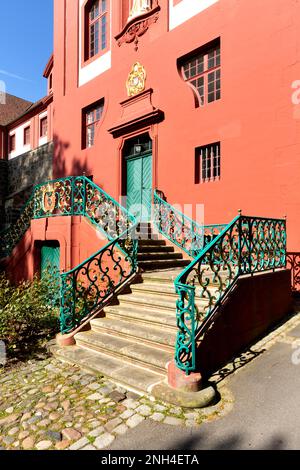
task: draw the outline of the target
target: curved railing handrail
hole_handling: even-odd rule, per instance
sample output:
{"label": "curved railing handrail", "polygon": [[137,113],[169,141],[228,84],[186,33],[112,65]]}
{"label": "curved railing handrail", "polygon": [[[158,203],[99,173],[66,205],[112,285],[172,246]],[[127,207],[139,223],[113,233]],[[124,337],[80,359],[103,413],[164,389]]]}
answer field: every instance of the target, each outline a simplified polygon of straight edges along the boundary
{"label": "curved railing handrail", "polygon": [[[137,250],[138,242],[135,236],[130,236],[130,232],[136,233],[137,223],[114,240],[112,240],[102,248],[70,271],[61,274],[61,310],[60,314],[61,334],[67,334],[77,328],[91,316],[96,310],[98,311],[105,306],[106,302],[115,291],[123,286],[137,271]],[[105,254],[109,257],[112,265],[110,268],[105,264]],[[104,258],[104,267],[102,267],[102,261]],[[125,247],[128,240],[130,245]],[[86,286],[86,280],[88,280],[88,285]]]}
{"label": "curved railing handrail", "polygon": [[[157,190],[154,190],[154,222],[158,231],[183,250],[190,256],[194,258],[203,247],[204,241],[204,226],[193,220],[188,216],[183,213],[160,197]],[[171,216],[175,216],[177,218],[175,224],[173,219],[170,223]],[[163,208],[164,214],[162,214],[161,206]],[[162,221],[163,217],[165,220]],[[184,233],[186,230],[187,234]]]}
{"label": "curved railing handrail", "polygon": [[[103,251],[107,250],[116,240],[120,241],[126,239],[126,235],[128,234],[128,230],[125,230],[120,236],[113,240],[111,240],[99,250],[80,263],[75,267],[71,269],[68,271],[61,273],[62,277],[67,275],[72,274],[77,270],[81,268],[89,261],[94,257],[98,255]],[[131,227],[133,229],[137,228],[138,223],[136,221],[136,224]],[[121,251],[125,254],[126,254],[121,246],[119,246],[120,251]],[[117,245],[119,245],[118,242]]]}
{"label": "curved railing handrail", "polygon": [[[242,276],[286,267],[286,219],[280,219],[244,216],[240,214],[219,233],[183,271],[174,281],[175,287],[179,297],[176,305],[178,330],[175,353],[175,359],[177,366],[188,374],[196,369],[196,347],[198,339],[203,335],[214,319],[220,305],[235,286],[238,278]],[[200,289],[199,294],[195,289]]]}
{"label": "curved railing handrail", "polygon": [[[34,212],[34,192],[33,190],[25,204],[20,209],[18,218],[15,224],[11,225],[0,232],[0,258],[9,256],[14,247],[22,238],[28,229]],[[26,210],[29,208],[32,203],[32,213],[30,217],[26,215]],[[10,234],[13,239],[10,241],[5,242],[5,237],[9,237]],[[17,231],[17,226],[21,226],[19,233]],[[16,231],[17,232],[15,236],[12,234]],[[25,225],[22,228],[22,222]]]}
{"label": "curved railing handrail", "polygon": [[155,191],[154,189],[154,195],[166,206],[173,212],[174,212],[185,219],[192,223],[194,226],[200,229],[203,229],[203,226],[199,224],[199,223],[195,221],[190,217],[185,214],[184,214],[177,209],[159,196],[156,189]]}
{"label": "curved railing handrail", "polygon": [[1,250],[7,256],[17,242],[18,243],[29,227],[32,219],[38,219],[63,216],[84,216],[98,229],[102,232],[109,241],[105,246],[70,271],[61,274],[61,333],[68,333],[77,327],[97,308],[103,306],[108,297],[135,273],[137,268],[137,242],[136,235],[137,220],[129,211],[86,176],[60,178],[45,182],[34,187],[31,195],[24,207],[22,213],[15,226],[6,229],[7,240],[2,236]]}
{"label": "curved railing handrail", "polygon": [[129,220],[134,224],[138,223],[134,215],[130,213],[130,212],[127,208],[123,206],[115,199],[106,192],[93,181],[86,177],[87,176],[82,177],[92,186],[98,191],[103,194],[104,194],[107,199],[111,201],[111,202],[122,210],[122,212],[126,213]]}
{"label": "curved railing handrail", "polygon": [[[72,199],[76,182],[82,182],[94,188],[116,207],[118,207],[127,218],[133,225],[137,223],[135,217],[124,207],[122,205],[86,176],[78,176],[76,177],[66,177],[47,181],[34,186],[30,195],[27,201],[20,210],[20,214],[15,224],[8,227],[0,232],[1,249],[0,254],[3,250],[3,256],[9,256],[13,248],[21,239],[30,225],[31,219],[38,219],[54,217],[75,216],[84,216],[90,220],[109,239],[113,240],[114,238],[109,233],[102,229],[101,225],[97,224],[93,218],[86,212],[84,204],[72,205]],[[63,186],[67,181],[70,185],[69,204],[66,204],[65,210],[59,211],[56,213],[53,211],[48,212],[43,209],[42,204],[41,197],[44,193],[40,190],[46,190],[48,186],[50,189],[56,184]],[[26,209],[33,203],[32,212],[30,218],[26,214]],[[9,237],[11,233],[13,238],[10,244],[5,242],[5,237]],[[16,226],[21,225],[21,228],[17,234],[13,236],[13,232],[17,230]]]}
{"label": "curved railing handrail", "polygon": [[[206,245],[195,259],[191,261],[191,263],[186,267],[184,269],[177,277],[174,282],[176,285],[179,284],[185,284],[183,278],[188,275],[188,274],[199,262],[205,255],[222,237],[236,222],[240,217],[240,215],[238,215],[227,225],[225,227],[208,245]],[[212,225],[209,227],[217,227],[222,225]]]}

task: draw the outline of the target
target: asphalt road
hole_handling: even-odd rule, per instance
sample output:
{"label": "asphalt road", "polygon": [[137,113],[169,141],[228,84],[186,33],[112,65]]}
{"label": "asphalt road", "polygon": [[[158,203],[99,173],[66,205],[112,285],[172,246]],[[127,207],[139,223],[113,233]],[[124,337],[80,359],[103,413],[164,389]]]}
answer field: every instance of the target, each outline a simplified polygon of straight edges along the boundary
{"label": "asphalt road", "polygon": [[[197,428],[187,428],[166,425],[147,420],[136,428],[129,431],[114,442],[110,450],[210,450],[257,449],[265,450],[300,449],[300,352],[299,356],[299,365],[293,364],[292,359],[293,350],[291,344],[278,342],[228,380],[227,385],[233,394],[235,401],[232,411],[225,416],[212,422],[205,423]],[[288,334],[299,338],[300,330],[299,326]]]}

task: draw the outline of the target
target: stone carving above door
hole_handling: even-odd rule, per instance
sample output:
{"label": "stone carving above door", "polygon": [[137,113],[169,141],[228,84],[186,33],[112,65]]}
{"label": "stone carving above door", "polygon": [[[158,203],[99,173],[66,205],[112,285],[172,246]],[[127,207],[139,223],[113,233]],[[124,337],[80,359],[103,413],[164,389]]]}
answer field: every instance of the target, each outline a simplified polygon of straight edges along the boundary
{"label": "stone carving above door", "polygon": [[128,20],[129,21],[136,17],[148,12],[149,11],[151,10],[151,0],[133,0],[132,5],[132,6]]}
{"label": "stone carving above door", "polygon": [[136,51],[138,50],[139,44],[139,38],[143,35],[148,31],[149,27],[158,21],[159,15],[160,7],[157,0],[147,1],[149,0],[134,0],[130,14],[127,23],[123,29],[115,38],[119,46],[125,43],[129,44],[133,43]]}

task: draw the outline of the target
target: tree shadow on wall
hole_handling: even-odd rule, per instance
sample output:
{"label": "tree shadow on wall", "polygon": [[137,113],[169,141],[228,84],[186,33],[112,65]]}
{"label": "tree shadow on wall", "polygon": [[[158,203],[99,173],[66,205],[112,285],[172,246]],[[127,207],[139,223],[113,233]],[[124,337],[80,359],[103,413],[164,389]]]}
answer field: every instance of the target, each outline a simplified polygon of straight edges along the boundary
{"label": "tree shadow on wall", "polygon": [[56,133],[54,136],[53,173],[55,179],[68,176],[81,176],[84,174],[87,176],[92,176],[92,171],[85,155],[85,158],[78,157],[74,155],[71,158],[68,152],[70,147],[70,143],[62,140]]}

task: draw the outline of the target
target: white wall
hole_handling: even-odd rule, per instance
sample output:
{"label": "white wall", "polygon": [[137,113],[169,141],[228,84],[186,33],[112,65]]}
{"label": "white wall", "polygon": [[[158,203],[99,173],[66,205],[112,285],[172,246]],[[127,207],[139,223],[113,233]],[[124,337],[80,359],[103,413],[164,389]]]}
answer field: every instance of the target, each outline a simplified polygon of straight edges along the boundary
{"label": "white wall", "polygon": [[[79,46],[78,55],[79,53],[78,61],[79,65],[78,80],[78,85],[79,87],[87,83],[111,68],[111,63],[112,63],[110,50],[98,58],[86,65],[82,65],[82,48],[83,44],[82,31],[82,8],[86,0],[79,0],[79,21],[78,25],[79,29]],[[112,40],[112,15],[110,15],[110,45]],[[115,0],[111,0],[110,5],[111,9],[111,2]]]}
{"label": "white wall", "polygon": [[[29,121],[25,123],[14,129],[9,132],[9,136],[16,134],[15,135],[15,151],[9,153],[8,158],[11,159],[16,157],[31,150],[31,148],[30,144],[24,146],[24,129],[29,126],[31,125],[31,121]],[[31,131],[32,133],[32,128]]]}
{"label": "white wall", "polygon": [[170,0],[169,5],[169,31],[177,27],[193,17],[206,9],[219,1],[220,0],[183,0],[175,6],[173,6],[173,0]]}

